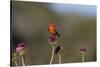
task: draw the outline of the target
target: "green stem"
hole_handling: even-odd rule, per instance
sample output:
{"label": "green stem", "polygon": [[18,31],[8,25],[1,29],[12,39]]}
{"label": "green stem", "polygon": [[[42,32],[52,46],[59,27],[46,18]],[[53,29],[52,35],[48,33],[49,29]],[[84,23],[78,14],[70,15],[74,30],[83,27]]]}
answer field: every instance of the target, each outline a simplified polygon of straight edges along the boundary
{"label": "green stem", "polygon": [[54,44],[52,47],[52,53],[50,63],[51,65],[53,60],[54,54]]}
{"label": "green stem", "polygon": [[84,53],[82,53],[82,62],[84,62]]}
{"label": "green stem", "polygon": [[25,66],[25,62],[23,54],[22,57],[22,65]]}
{"label": "green stem", "polygon": [[16,61],[14,61],[15,65],[17,66],[18,65]]}
{"label": "green stem", "polygon": [[61,64],[61,56],[59,52],[59,64]]}

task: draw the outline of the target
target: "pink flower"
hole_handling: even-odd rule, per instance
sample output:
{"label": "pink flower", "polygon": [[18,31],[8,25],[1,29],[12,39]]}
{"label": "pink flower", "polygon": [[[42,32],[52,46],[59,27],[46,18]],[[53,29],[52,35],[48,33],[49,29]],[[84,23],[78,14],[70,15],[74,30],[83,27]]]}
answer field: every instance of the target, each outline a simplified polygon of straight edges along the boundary
{"label": "pink flower", "polygon": [[18,44],[18,47],[26,47],[25,43],[23,42],[22,42]]}
{"label": "pink flower", "polygon": [[17,49],[16,47],[16,52],[19,52],[23,50],[26,46],[24,42],[20,42],[22,43],[19,43]]}
{"label": "pink flower", "polygon": [[80,51],[83,52],[87,52],[86,48],[80,48]]}
{"label": "pink flower", "polygon": [[19,51],[23,50],[23,47],[17,47],[16,50],[16,52],[21,52]]}

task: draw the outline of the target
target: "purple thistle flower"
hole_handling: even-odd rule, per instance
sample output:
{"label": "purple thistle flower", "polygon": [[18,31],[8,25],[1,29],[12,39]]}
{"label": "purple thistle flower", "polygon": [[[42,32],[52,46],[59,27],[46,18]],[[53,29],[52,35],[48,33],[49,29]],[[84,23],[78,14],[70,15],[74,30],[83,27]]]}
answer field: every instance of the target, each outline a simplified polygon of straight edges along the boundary
{"label": "purple thistle flower", "polygon": [[24,50],[24,49],[26,46],[24,42],[20,42],[22,43],[19,43],[17,49],[16,47],[16,52],[20,52],[20,51]]}
{"label": "purple thistle flower", "polygon": [[24,67],[25,63],[25,59],[24,61],[25,57],[24,57],[26,53],[25,48],[26,46],[24,42],[20,42],[22,43],[19,43],[17,48],[16,49],[16,53],[20,54],[18,55],[22,57],[22,64]]}
{"label": "purple thistle flower", "polygon": [[23,42],[22,42],[18,44],[18,47],[26,47],[25,43]]}
{"label": "purple thistle flower", "polygon": [[23,50],[23,47],[17,47],[16,50],[16,52],[21,52],[19,51]]}
{"label": "purple thistle flower", "polygon": [[49,41],[49,44],[56,44],[57,38],[58,37],[54,34],[50,34],[48,41]]}
{"label": "purple thistle flower", "polygon": [[86,48],[80,48],[80,52],[87,52]]}

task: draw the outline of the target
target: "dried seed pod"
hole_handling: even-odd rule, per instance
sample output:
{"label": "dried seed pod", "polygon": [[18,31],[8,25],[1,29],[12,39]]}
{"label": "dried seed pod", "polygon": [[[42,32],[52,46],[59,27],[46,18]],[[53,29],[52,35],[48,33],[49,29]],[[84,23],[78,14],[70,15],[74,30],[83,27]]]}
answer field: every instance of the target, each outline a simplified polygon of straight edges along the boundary
{"label": "dried seed pod", "polygon": [[63,47],[61,46],[57,46],[55,50],[55,54],[57,55],[58,53],[62,53],[63,51]]}
{"label": "dried seed pod", "polygon": [[13,53],[12,56],[12,62],[14,62],[16,66],[18,65],[17,61],[16,61],[18,57],[18,54],[17,53]]}
{"label": "dried seed pod", "polygon": [[14,53],[12,55],[12,61],[15,61],[17,59],[17,55],[18,54]]}

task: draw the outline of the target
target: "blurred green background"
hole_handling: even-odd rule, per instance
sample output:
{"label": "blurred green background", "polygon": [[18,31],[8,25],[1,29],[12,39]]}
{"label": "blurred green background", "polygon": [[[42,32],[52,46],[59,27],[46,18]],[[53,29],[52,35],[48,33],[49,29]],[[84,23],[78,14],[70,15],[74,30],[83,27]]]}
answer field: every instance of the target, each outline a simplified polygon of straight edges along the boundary
{"label": "blurred green background", "polygon": [[[85,55],[85,61],[88,62],[92,61],[96,61],[96,6],[94,5],[85,5],[73,4],[47,3],[34,2],[16,1],[12,1],[12,19],[11,26],[12,24],[11,41],[12,39],[11,46],[12,46],[11,51],[12,53],[15,52],[15,48],[18,46],[16,45],[22,41],[24,41],[25,42],[27,47],[26,49],[27,53],[25,57],[26,66],[27,65],[34,65],[49,64],[51,56],[51,52],[52,48],[49,44],[48,41],[49,32],[48,34],[48,25],[50,21],[50,17],[53,16],[54,16],[55,19],[54,20],[56,27],[61,36],[58,40],[58,42],[56,46],[58,45],[62,45],[64,47],[64,51],[61,56],[62,56],[62,63],[66,63],[81,62],[81,58],[80,49],[82,47],[86,47],[87,51],[87,52]],[[54,64],[58,64],[58,56],[56,55],[55,54],[53,62]],[[20,58],[17,60],[19,65],[21,65],[21,63]],[[14,63],[13,64],[14,66]]]}

